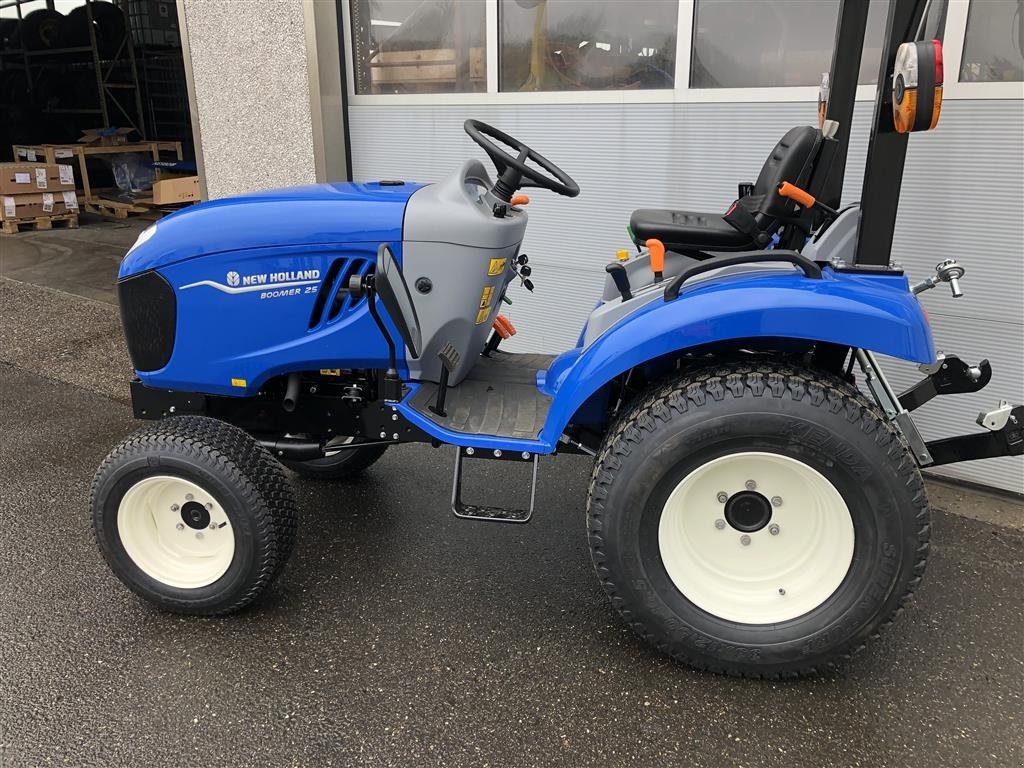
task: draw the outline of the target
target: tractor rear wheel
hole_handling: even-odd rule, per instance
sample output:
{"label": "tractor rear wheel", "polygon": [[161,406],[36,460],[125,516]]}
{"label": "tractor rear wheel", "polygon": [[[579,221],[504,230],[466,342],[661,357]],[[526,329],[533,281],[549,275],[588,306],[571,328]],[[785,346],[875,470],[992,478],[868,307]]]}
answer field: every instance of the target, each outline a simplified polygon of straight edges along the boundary
{"label": "tractor rear wheel", "polygon": [[[282,464],[298,474],[308,478],[324,480],[338,480],[351,477],[365,470],[379,459],[386,452],[387,445],[346,448],[331,451],[334,440],[325,446],[325,456],[322,458],[299,461],[281,459]],[[352,438],[340,438],[336,440],[345,443],[350,442]]]}
{"label": "tractor rear wheel", "polygon": [[94,477],[91,498],[94,531],[102,553],[115,574],[130,589],[162,609],[180,613],[206,615],[231,613],[245,607],[265,592],[283,568],[292,547],[296,525],[296,508],[288,481],[278,462],[247,433],[229,424],[200,416],[182,416],[156,422],[129,436],[108,455]]}
{"label": "tractor rear wheel", "polygon": [[847,659],[894,620],[920,580],[928,553],[929,516],[922,478],[904,441],[875,406],[842,380],[813,370],[739,362],[695,372],[655,389],[618,420],[599,453],[589,489],[588,528],[594,565],[613,603],[633,629],[663,652],[696,667],[746,677],[788,677],[810,674]]}

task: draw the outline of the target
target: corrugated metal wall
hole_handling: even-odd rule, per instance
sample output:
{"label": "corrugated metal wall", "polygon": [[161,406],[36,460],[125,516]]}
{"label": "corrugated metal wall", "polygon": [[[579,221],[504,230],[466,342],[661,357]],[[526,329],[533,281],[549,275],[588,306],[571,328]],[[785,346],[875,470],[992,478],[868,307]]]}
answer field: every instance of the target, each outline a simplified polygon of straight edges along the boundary
{"label": "corrugated metal wall", "polygon": [[[510,350],[556,352],[571,346],[597,297],[606,265],[618,248],[631,247],[624,230],[632,208],[671,207],[722,212],[734,198],[738,181],[753,181],[773,144],[793,125],[816,122],[816,105],[788,103],[692,104],[624,104],[432,106],[350,106],[349,118],[355,178],[405,178],[435,181],[458,167],[467,156],[485,157],[461,130],[464,118],[472,116],[493,124],[527,142],[569,172],[579,183],[583,193],[575,200],[532,189],[531,222],[524,248],[534,266],[535,294],[514,289],[508,313],[520,332]],[[1024,402],[1024,101],[946,101],[938,131],[912,136],[893,253],[916,280],[928,275],[937,262],[953,256],[966,266],[965,297],[954,301],[945,287],[923,295],[939,348],[974,362],[987,356],[996,368],[992,383],[980,393],[935,399],[916,413],[927,440],[975,430],[975,415],[1001,399]],[[1024,461],[1018,458],[980,461],[938,470],[950,476],[1024,493]],[[857,104],[849,156],[845,198],[857,200],[864,165],[872,103]],[[919,377],[912,367],[894,363],[886,369],[899,389]]]}

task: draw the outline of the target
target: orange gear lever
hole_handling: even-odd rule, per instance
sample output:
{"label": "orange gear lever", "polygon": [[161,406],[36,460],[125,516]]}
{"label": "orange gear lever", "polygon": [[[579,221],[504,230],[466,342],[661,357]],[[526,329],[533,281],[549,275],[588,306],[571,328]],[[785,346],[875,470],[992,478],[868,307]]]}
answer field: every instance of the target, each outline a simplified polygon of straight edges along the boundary
{"label": "orange gear lever", "polygon": [[665,257],[666,248],[663,242],[657,239],[652,238],[647,240],[645,244],[649,250],[650,267],[654,274],[654,282],[660,282],[663,280]]}
{"label": "orange gear lever", "polygon": [[530,199],[527,195],[523,194],[518,194],[513,196],[510,200],[510,204],[513,206],[523,206],[529,204]]}
{"label": "orange gear lever", "polygon": [[788,182],[783,181],[779,186],[777,191],[780,196],[792,200],[805,209],[810,209],[815,208],[824,213],[831,219],[835,218],[839,215],[837,211],[821,202],[808,192]]}
{"label": "orange gear lever", "polygon": [[502,340],[507,339],[516,334],[516,328],[506,316],[499,314],[495,316],[492,324],[493,332],[488,340],[482,353],[484,356],[488,356],[497,349]]}

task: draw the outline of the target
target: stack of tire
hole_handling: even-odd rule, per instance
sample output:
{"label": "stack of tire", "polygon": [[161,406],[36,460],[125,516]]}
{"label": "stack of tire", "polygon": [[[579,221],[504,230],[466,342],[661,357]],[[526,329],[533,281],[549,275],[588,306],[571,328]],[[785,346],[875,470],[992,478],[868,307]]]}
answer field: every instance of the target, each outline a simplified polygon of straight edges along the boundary
{"label": "stack of tire", "polygon": [[[4,19],[0,20],[0,110],[5,119],[0,124],[0,160],[8,158],[11,143],[59,143],[75,141],[85,128],[96,127],[99,114],[68,114],[54,110],[97,109],[99,100],[91,50],[94,38],[99,59],[108,62],[125,56],[127,20],[123,12],[111,2],[93,0],[88,7],[82,5],[65,14],[46,8],[34,10],[21,19]],[[110,80],[127,82],[127,73],[114,72]],[[30,66],[27,73],[24,64],[27,60]],[[29,90],[29,72],[33,86]]]}

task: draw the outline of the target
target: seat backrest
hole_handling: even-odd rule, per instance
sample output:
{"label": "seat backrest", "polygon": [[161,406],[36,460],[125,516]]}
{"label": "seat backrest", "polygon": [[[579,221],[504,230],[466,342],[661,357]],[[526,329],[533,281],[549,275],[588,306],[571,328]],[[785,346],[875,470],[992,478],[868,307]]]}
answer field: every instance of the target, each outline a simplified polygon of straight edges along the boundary
{"label": "seat backrest", "polygon": [[818,155],[818,151],[822,138],[821,131],[813,126],[805,125],[791,128],[775,146],[765,162],[754,186],[753,195],[764,197],[759,210],[764,215],[775,219],[792,214],[792,202],[776,194],[778,187],[784,180],[801,187],[805,185]]}

